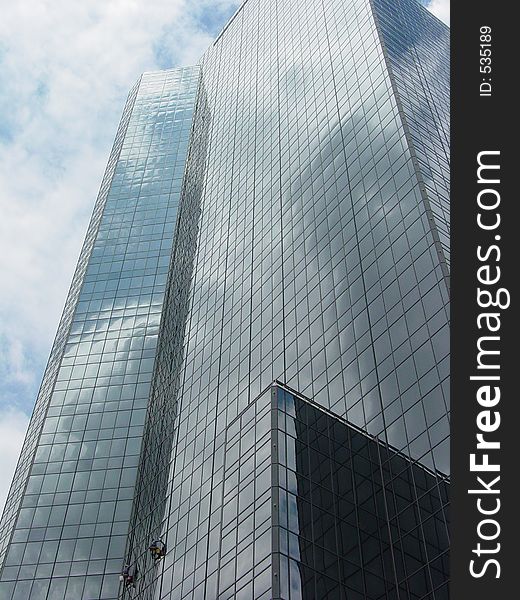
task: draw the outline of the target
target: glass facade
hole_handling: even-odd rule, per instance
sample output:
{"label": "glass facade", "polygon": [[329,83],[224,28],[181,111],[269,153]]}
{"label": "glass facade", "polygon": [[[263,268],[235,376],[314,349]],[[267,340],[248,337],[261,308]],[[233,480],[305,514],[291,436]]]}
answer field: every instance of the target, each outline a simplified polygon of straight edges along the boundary
{"label": "glass facade", "polygon": [[[447,29],[413,0],[246,0],[204,56],[199,67],[146,75],[134,92],[120,144],[136,153],[107,172],[107,198],[93,246],[59,367],[33,466],[28,450],[29,487],[17,493],[22,502],[13,535],[0,584],[0,600],[18,600],[37,580],[25,561],[25,546],[36,528],[34,510],[67,510],[46,555],[52,557],[41,599],[138,598],[142,600],[436,599],[447,599],[447,507],[449,462],[448,169]],[[71,442],[81,455],[55,459],[73,465],[68,478],[39,465]],[[137,214],[143,240],[142,255],[117,241]],[[123,264],[133,271],[123,287],[118,288]],[[125,564],[133,577],[119,584],[116,579]],[[81,462],[83,489],[72,488]],[[125,306],[117,304],[112,290],[121,288]],[[67,522],[72,496],[80,507]],[[111,258],[118,246],[129,260]],[[109,357],[89,361],[102,347]],[[164,549],[164,556],[150,552],[150,545]]]}
{"label": "glass facade", "polygon": [[[309,2],[250,0],[244,4],[203,58],[201,66],[208,126],[206,159],[201,193],[201,212],[180,381],[168,400],[176,412],[168,482],[148,470],[139,489],[147,499],[146,510],[134,513],[131,559],[139,562],[139,581],[123,596],[174,600],[202,598],[274,598],[273,556],[255,535],[269,537],[268,504],[272,499],[266,481],[255,476],[266,468],[261,450],[255,450],[226,489],[227,429],[275,379],[311,398],[320,406],[388,446],[419,473],[428,472],[433,482],[449,473],[449,368],[448,293],[446,263],[411,128],[421,120],[412,99],[408,116],[404,111],[407,89],[396,81],[396,61],[390,58],[391,36],[383,40],[381,20],[368,0]],[[398,549],[402,556],[417,548],[416,578],[412,560],[356,592],[369,599],[385,584],[388,598],[446,597],[446,564],[427,566],[446,550],[445,538],[430,552],[432,542],[416,538]],[[240,486],[243,471],[254,522],[254,537],[240,542],[242,507],[232,502],[234,485]],[[169,550],[161,563],[153,562],[146,551],[149,540],[160,536]],[[147,514],[154,514],[153,502],[164,520],[143,528]],[[442,25],[424,11],[421,26],[435,30]],[[346,592],[340,577],[329,598],[342,598]],[[392,22],[406,19],[406,3]]]}
{"label": "glass facade", "polygon": [[372,0],[373,6],[404,121],[417,162],[417,169],[424,188],[423,198],[435,225],[432,229],[436,245],[439,251],[441,263],[445,262],[447,271],[450,263],[450,242],[449,238],[450,216],[449,196],[450,190],[449,168],[450,160],[449,142],[450,138],[449,32],[446,26],[438,21],[415,0]]}
{"label": "glass facade", "polygon": [[334,415],[281,386],[274,386],[271,391],[272,428],[273,562],[273,598],[294,599],[348,599],[447,598],[449,536],[447,527],[448,483],[445,477],[432,472]]}
{"label": "glass facade", "polygon": [[133,496],[174,232],[199,77],[198,66],[143,75],[129,96],[60,328],[50,360],[4,516],[3,540],[9,544],[0,580],[0,598],[21,600],[117,598]]}

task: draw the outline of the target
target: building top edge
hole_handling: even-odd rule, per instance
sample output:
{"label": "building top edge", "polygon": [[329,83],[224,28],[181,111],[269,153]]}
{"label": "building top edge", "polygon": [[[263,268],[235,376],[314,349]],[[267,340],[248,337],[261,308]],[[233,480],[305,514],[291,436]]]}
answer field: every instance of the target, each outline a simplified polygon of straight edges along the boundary
{"label": "building top edge", "polygon": [[189,65],[185,65],[164,69],[155,70],[147,71],[142,72],[139,78],[146,76],[146,77],[155,76],[160,76],[168,73],[172,73],[180,71],[191,70],[195,70],[200,68],[200,63]]}

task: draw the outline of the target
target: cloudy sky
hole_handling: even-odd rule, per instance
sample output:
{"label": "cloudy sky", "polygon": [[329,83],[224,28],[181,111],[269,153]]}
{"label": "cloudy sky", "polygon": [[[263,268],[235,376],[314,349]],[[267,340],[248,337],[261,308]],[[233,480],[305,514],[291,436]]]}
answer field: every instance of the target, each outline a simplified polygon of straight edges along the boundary
{"label": "cloudy sky", "polygon": [[[71,0],[19,0],[3,3],[0,24],[0,422],[0,508],[1,512],[85,232],[127,93],[141,72],[195,63],[236,9],[242,0]],[[429,9],[449,24],[449,0],[431,0]]]}

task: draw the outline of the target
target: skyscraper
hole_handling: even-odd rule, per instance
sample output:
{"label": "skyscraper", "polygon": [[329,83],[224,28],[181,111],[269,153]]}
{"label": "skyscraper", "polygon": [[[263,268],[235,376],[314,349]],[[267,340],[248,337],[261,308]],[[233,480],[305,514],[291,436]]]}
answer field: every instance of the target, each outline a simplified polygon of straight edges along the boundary
{"label": "skyscraper", "polygon": [[445,510],[449,487],[448,312],[449,226],[448,180],[448,30],[414,0],[246,0],[197,66],[144,75],[130,93],[2,520],[3,567],[0,582],[0,599],[189,598],[302,598],[393,599],[446,598],[448,536]]}

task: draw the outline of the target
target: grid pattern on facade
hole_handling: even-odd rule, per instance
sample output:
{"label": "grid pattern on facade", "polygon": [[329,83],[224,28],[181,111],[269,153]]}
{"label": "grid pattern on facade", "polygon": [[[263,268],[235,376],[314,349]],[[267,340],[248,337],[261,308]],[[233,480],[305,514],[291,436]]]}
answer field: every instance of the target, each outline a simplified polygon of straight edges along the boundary
{"label": "grid pattern on facade", "polygon": [[[446,438],[447,292],[412,159],[368,2],[327,2],[324,9],[320,4],[249,2],[245,5],[204,60],[203,75],[213,116],[209,165],[204,202],[199,267],[196,271],[193,316],[188,349],[187,376],[209,388],[208,376],[213,364],[220,361],[220,410],[232,416],[243,394],[256,394],[278,376],[326,406],[377,435],[385,431],[390,443],[406,443],[408,453],[433,465],[433,453],[440,469],[447,469],[447,442],[432,452]],[[421,414],[421,406],[413,406],[435,388],[435,398],[426,402],[445,414],[437,428],[445,433],[428,440],[427,431],[443,414]],[[215,308],[222,309],[222,326],[210,327]],[[220,353],[212,352],[213,343],[220,343]],[[297,9],[304,18],[292,19]]]}
{"label": "grid pattern on facade", "polygon": [[448,485],[447,481],[350,425],[291,392],[275,385],[273,395],[273,523],[274,527],[273,598],[288,600],[334,599],[363,600],[416,600],[420,599],[439,600],[448,599]]}
{"label": "grid pattern on facade", "polygon": [[[183,354],[185,326],[189,303],[190,285],[199,224],[201,195],[205,164],[208,129],[211,117],[207,111],[204,91],[202,86],[198,91],[196,110],[192,130],[171,261],[154,373],[139,464],[131,524],[131,534],[127,543],[126,562],[138,575],[134,586],[127,588],[124,597],[133,597],[138,592],[145,590],[155,577],[155,562],[149,550],[150,543],[161,538],[161,527],[168,496],[168,481],[177,410],[177,398]],[[167,545],[167,539],[159,540]]]}
{"label": "grid pattern on facade", "polygon": [[271,434],[272,427],[271,392],[270,387],[226,427],[225,435],[221,436],[217,450],[221,460],[223,480],[213,491],[212,506],[220,507],[213,517],[214,527],[209,539],[208,554],[213,555],[212,561],[216,567],[205,583],[205,592],[208,597],[268,600],[273,598],[272,583],[273,572],[272,539],[273,512]]}
{"label": "grid pattern on facade", "polygon": [[276,378],[435,472],[449,470],[448,325],[446,280],[418,172],[369,0],[313,2],[248,0],[202,60],[202,79],[211,116],[199,238],[195,263],[167,503],[161,537],[168,540],[169,553],[157,569],[157,586],[148,586],[138,597],[174,600],[218,597],[214,582],[220,577],[219,549],[210,541],[220,535],[221,487],[225,470],[219,454],[228,424]]}
{"label": "grid pattern on facade", "polygon": [[149,392],[177,212],[199,76],[198,66],[144,75],[140,81],[103,208],[60,364],[1,578],[0,593],[1,600],[65,600],[117,598]]}
{"label": "grid pattern on facade", "polygon": [[8,496],[0,524],[0,569],[5,557],[5,553],[16,519],[20,502],[26,486],[28,474],[34,458],[34,454],[57,375],[84,275],[96,236],[105,203],[126,131],[139,83],[138,81],[129,94],[123,113],[90,222],[58,329],[35,405],[24,443]]}
{"label": "grid pattern on facade", "polygon": [[422,180],[426,189],[425,200],[434,220],[434,230],[437,234],[442,260],[450,265],[450,242],[449,238],[450,216],[450,206],[449,202],[450,184],[449,174],[450,162],[449,142],[450,136],[449,40],[449,30],[444,24],[433,18],[429,12],[415,0],[371,0],[373,4],[389,61],[392,75],[410,133],[411,142],[415,151]]}
{"label": "grid pattern on facade", "polygon": [[[449,484],[445,477],[431,471],[282,385],[275,383],[245,408],[225,429],[217,444],[214,463],[221,469],[222,479],[213,491],[216,509],[207,548],[213,568],[207,581],[201,572],[185,579],[186,567],[196,562],[197,548],[186,549],[184,555],[167,554],[161,565],[162,574],[155,587],[138,588],[128,597],[181,597],[183,586],[194,586],[193,598],[210,597],[229,600],[426,600],[446,600],[448,596],[448,504]],[[190,535],[190,516],[184,514],[178,526]]]}

